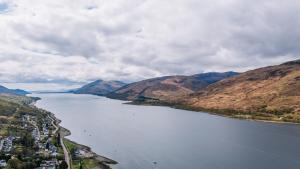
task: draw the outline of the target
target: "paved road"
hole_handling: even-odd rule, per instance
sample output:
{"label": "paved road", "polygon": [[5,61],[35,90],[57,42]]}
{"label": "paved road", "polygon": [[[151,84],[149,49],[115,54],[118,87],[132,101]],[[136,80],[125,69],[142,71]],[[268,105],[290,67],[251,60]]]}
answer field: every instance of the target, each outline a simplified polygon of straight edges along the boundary
{"label": "paved road", "polygon": [[0,152],[2,149],[4,140],[2,139],[0,142]]}
{"label": "paved road", "polygon": [[[71,169],[71,164],[70,155],[66,147],[65,146],[63,140],[64,136],[61,132],[60,136],[60,140],[64,153],[64,157],[66,162],[68,166],[68,169]],[[51,122],[54,127],[55,127],[55,131],[54,129],[53,134],[57,134],[56,133],[59,129],[60,128],[56,125],[55,125],[54,121],[55,121],[52,117],[48,116],[52,121],[53,122]]]}
{"label": "paved road", "polygon": [[[66,147],[65,146],[64,142],[63,141],[64,136],[61,132],[60,136],[60,140],[64,153],[64,157],[66,162],[68,166],[68,169],[71,169],[71,164],[70,155]],[[52,117],[48,116],[52,121],[53,122],[51,122],[54,127],[55,127],[55,131],[54,129],[53,134],[57,134],[56,133],[59,129],[60,128],[56,125],[55,125],[54,121],[55,121]]]}
{"label": "paved road", "polygon": [[53,134],[57,134],[55,133],[57,132],[59,128],[54,124],[55,121],[52,117],[48,116],[52,121],[53,122],[51,122],[54,127],[55,127],[55,131],[54,129]]}
{"label": "paved road", "polygon": [[71,169],[70,160],[70,156],[68,151],[64,144],[63,140],[63,136],[61,136],[60,139],[61,144],[64,152],[65,160],[68,165],[68,169]]}

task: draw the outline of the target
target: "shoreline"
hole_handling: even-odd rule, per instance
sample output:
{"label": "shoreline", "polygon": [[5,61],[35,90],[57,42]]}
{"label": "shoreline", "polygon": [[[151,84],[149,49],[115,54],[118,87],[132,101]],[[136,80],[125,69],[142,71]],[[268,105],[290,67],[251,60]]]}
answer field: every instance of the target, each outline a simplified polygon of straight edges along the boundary
{"label": "shoreline", "polygon": [[[228,115],[224,114],[226,113],[217,113],[224,110],[219,109],[221,110],[215,109],[216,110],[210,109],[196,108],[187,106],[180,104],[172,103],[156,100],[158,102],[151,102],[136,100],[130,100],[114,97],[103,96],[94,94],[86,94],[100,97],[104,97],[109,99],[116,100],[124,101],[125,102],[121,104],[135,105],[140,106],[138,105],[145,106],[157,106],[168,107],[174,109],[184,110],[198,112],[209,114],[232,119],[241,120],[251,121],[256,122],[260,122],[278,124],[285,124],[300,125],[300,121],[296,122],[290,121],[285,121],[281,119],[282,117],[277,118],[280,120],[273,120],[263,119],[267,117],[263,116],[253,116],[253,114],[248,113],[248,115],[245,111],[244,114],[236,113],[238,114]],[[77,96],[76,92],[71,94],[76,94]],[[237,110],[232,110],[235,111]],[[244,116],[249,116],[247,117]]]}
{"label": "shoreline", "polygon": [[[256,122],[260,122],[278,124],[285,124],[300,125],[300,122],[286,121],[279,119],[283,117],[281,117],[277,118],[280,120],[273,120],[263,119],[267,117],[261,116],[256,116],[256,117],[251,114],[239,114],[239,113],[231,115],[227,115],[223,113],[217,113],[224,110],[211,110],[199,108],[195,108],[179,104],[174,104],[166,102],[161,101],[159,102],[151,102],[128,100],[123,99],[119,98],[113,98],[105,96],[93,94],[86,94],[100,97],[104,97],[109,99],[116,100],[124,101],[125,102],[121,104],[137,105],[148,106],[158,106],[167,107],[175,109],[191,111],[204,113],[228,118],[233,119],[251,121]],[[71,93],[70,94],[80,95],[81,94]],[[249,116],[247,117],[244,116]]]}
{"label": "shoreline", "polygon": [[[36,100],[31,103],[30,102],[30,106],[34,107],[39,110],[44,112],[47,113],[52,120],[55,125],[54,127],[57,127],[57,131],[60,133],[62,142],[62,147],[65,147],[65,140],[66,140],[75,144],[76,148],[84,147],[87,151],[88,149],[87,153],[91,153],[89,154],[93,155],[88,158],[93,159],[97,161],[98,165],[97,166],[96,165],[97,169],[111,169],[111,166],[109,165],[114,165],[118,164],[118,162],[109,158],[102,156],[96,153],[89,147],[85,145],[80,144],[71,140],[67,138],[66,137],[71,135],[71,131],[61,126],[60,124],[62,121],[55,116],[55,114],[49,111],[43,109],[36,106],[36,104],[38,100]],[[73,161],[70,155],[68,148],[65,149],[67,149],[69,158],[70,158],[69,162],[71,163],[69,167],[69,169],[72,169]],[[42,98],[38,99],[41,100],[41,99]]]}
{"label": "shoreline", "polygon": [[[258,122],[270,123],[277,124],[285,124],[300,125],[300,122],[292,122],[280,120],[279,121],[273,120],[259,119],[259,118],[263,118],[262,116],[258,116],[258,118],[249,118],[241,116],[237,116],[240,114],[232,115],[228,115],[215,112],[217,111],[209,110],[198,110],[194,108],[189,108],[186,106],[179,105],[161,102],[157,103],[141,102],[132,101],[128,100],[121,100],[124,101],[128,101],[122,104],[125,104],[141,106],[157,106],[168,107],[174,109],[185,110],[190,111],[199,112],[212,115],[228,118],[232,119],[249,121]],[[244,114],[245,116],[249,116],[254,117],[249,114]],[[116,99],[114,100],[118,100],[120,99]],[[112,99],[113,98],[108,98],[110,99]],[[105,97],[107,98],[109,97]]]}
{"label": "shoreline", "polygon": [[[118,164],[118,162],[109,158],[102,156],[98,154],[93,151],[92,150],[89,146],[83,145],[74,141],[71,140],[67,138],[66,137],[71,135],[71,131],[59,125],[58,125],[61,135],[62,139],[65,140],[66,140],[73,143],[74,144],[78,147],[86,149],[93,155],[93,158],[98,159],[100,163],[104,163],[109,165],[113,165]],[[58,119],[60,122],[62,121]]]}

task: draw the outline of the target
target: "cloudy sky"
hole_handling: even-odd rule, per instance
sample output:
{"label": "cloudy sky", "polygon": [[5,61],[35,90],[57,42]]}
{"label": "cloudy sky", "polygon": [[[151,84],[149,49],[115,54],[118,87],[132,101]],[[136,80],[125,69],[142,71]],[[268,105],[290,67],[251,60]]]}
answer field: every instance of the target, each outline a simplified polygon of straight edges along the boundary
{"label": "cloudy sky", "polygon": [[286,61],[300,58],[300,0],[294,0],[93,0],[0,0],[0,82],[33,82],[42,83],[46,82],[61,83],[86,82],[97,79],[134,81],[163,75],[180,74],[190,74],[213,71],[243,71],[263,66],[281,63]]}

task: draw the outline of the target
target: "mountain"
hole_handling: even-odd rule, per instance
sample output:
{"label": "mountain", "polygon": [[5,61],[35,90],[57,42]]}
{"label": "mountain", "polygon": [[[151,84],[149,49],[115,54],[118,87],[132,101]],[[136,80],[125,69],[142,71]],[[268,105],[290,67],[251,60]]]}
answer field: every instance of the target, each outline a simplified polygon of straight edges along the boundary
{"label": "mountain", "polygon": [[190,76],[168,76],[149,79],[141,81],[126,85],[108,94],[107,93],[107,97],[112,98],[124,100],[132,100],[130,101],[139,100],[155,100],[168,101],[175,100],[179,97],[193,93],[209,85],[225,78],[231,77],[239,74],[235,72],[230,72],[220,73],[212,72],[208,73],[198,74]]}
{"label": "mountain", "polygon": [[119,81],[108,81],[98,80],[91,83],[87,84],[80,88],[73,91],[72,92],[76,94],[87,94],[102,95],[106,95],[106,94],[115,90],[127,84],[124,83]]}
{"label": "mountain", "polygon": [[[15,113],[30,112],[32,112],[28,110],[36,109],[29,105],[38,100],[40,99],[36,97],[31,97],[19,95],[3,93],[1,93],[0,96],[0,117],[3,116],[9,116],[14,114]],[[0,119],[0,124],[1,122],[1,117]]]}
{"label": "mountain", "polygon": [[31,94],[29,92],[19,89],[9,89],[5,87],[0,85],[0,94],[9,94],[20,95],[25,96],[27,94]]}
{"label": "mountain", "polygon": [[249,118],[267,120],[285,121],[300,122],[300,60],[297,60],[278,65],[266,67],[248,71],[239,75],[229,78],[223,80],[210,85],[184,98],[179,101],[182,107],[195,110],[206,110],[221,114],[244,118]]}

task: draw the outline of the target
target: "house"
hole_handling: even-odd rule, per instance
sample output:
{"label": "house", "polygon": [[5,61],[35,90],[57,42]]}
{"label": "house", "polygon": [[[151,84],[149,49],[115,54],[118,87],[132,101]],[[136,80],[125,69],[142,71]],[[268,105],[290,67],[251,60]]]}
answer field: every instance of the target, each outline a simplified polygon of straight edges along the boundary
{"label": "house", "polygon": [[56,169],[57,162],[54,160],[50,161],[44,161],[39,165],[41,166],[35,169]]}
{"label": "house", "polygon": [[10,152],[12,148],[13,142],[14,137],[8,137],[4,139],[2,147],[2,151],[6,152]]}

